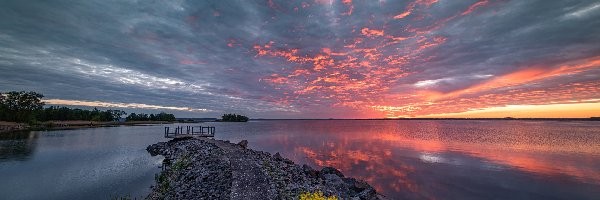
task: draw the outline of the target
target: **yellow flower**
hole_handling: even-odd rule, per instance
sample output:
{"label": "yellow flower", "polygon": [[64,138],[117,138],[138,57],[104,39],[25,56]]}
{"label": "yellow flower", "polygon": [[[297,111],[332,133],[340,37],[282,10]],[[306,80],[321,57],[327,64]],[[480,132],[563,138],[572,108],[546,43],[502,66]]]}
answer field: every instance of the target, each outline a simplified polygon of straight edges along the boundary
{"label": "yellow flower", "polygon": [[323,192],[319,191],[317,191],[313,193],[309,192],[305,192],[301,194],[300,193],[299,199],[302,200],[337,200],[339,199],[335,196],[331,196],[327,197],[323,195]]}

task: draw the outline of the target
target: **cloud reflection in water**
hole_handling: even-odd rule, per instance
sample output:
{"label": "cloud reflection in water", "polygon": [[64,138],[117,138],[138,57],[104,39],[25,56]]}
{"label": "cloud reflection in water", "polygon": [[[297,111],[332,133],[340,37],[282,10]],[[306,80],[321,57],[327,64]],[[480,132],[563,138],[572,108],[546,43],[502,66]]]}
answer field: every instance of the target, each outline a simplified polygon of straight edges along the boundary
{"label": "cloud reflection in water", "polygon": [[356,176],[369,182],[380,191],[394,198],[425,199],[514,198],[535,198],[553,197],[586,199],[600,194],[600,135],[596,134],[600,128],[597,124],[585,124],[578,126],[564,122],[485,121],[302,121],[256,122],[266,126],[275,125],[269,123],[279,123],[278,128],[262,131],[270,136],[252,136],[250,142],[252,147],[273,152],[278,151],[296,162],[305,163],[317,168],[324,166],[333,166],[350,176]]}

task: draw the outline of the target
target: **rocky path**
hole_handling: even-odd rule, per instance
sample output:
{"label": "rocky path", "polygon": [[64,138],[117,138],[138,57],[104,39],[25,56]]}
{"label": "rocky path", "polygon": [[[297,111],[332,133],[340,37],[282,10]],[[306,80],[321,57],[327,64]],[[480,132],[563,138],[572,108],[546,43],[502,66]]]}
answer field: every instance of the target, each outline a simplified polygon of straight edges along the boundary
{"label": "rocky path", "polygon": [[283,158],[278,154],[273,155],[264,152],[247,149],[247,142],[243,141],[239,144],[235,144],[225,141],[203,138],[177,139],[152,145],[146,149],[153,155],[163,155],[166,161],[164,170],[156,178],[156,184],[147,199],[298,199],[300,193],[321,191],[327,196],[336,196],[341,199],[381,199],[382,197],[366,182],[346,177],[336,169],[327,167],[319,171],[314,170],[306,165],[302,166],[294,164],[291,160]]}
{"label": "rocky path", "polygon": [[226,153],[225,155],[229,158],[232,174],[231,199],[276,199],[276,194],[270,190],[269,177],[261,169],[261,164],[256,162],[256,159],[243,152],[248,150],[237,145],[218,140],[206,139],[201,139],[203,140],[216,145],[224,150]]}

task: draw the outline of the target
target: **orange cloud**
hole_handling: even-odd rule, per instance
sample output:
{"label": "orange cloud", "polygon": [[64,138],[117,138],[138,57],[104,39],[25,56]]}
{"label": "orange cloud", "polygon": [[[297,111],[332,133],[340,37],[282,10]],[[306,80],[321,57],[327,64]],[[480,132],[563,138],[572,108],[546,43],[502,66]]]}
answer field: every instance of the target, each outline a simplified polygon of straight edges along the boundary
{"label": "orange cloud", "polygon": [[456,96],[499,88],[519,85],[535,81],[563,75],[575,74],[587,70],[600,67],[600,56],[590,58],[565,64],[557,68],[551,69],[553,68],[548,69],[540,66],[536,66],[527,68],[504,75],[483,83],[461,90],[442,95],[442,98],[454,97]]}
{"label": "orange cloud", "polygon": [[470,6],[468,6],[470,7],[459,15],[463,16],[461,15],[467,15],[471,13],[477,9],[477,8],[485,6],[489,4],[490,3],[489,0],[483,0],[475,3]]}
{"label": "orange cloud", "polygon": [[367,28],[363,28],[362,30],[361,28],[361,34],[368,37],[377,36],[382,36],[384,35],[384,31],[382,30],[371,29]]}
{"label": "orange cloud", "polygon": [[[511,105],[536,105],[543,104],[576,103],[571,101],[579,99],[592,99],[599,96],[592,93],[598,90],[598,84],[591,83],[584,85],[551,85],[552,91],[539,91],[525,86],[539,83],[558,77],[576,74],[599,67],[599,57],[595,57],[558,64],[536,64],[528,66],[513,66],[519,69],[509,73],[495,76],[491,75],[477,79],[476,84],[442,93],[434,87],[417,87],[406,83],[407,77],[420,82],[426,81],[415,78],[428,69],[419,68],[423,64],[436,59],[435,50],[454,39],[443,35],[436,35],[436,31],[452,20],[463,17],[475,11],[493,4],[489,1],[479,1],[448,17],[432,21],[424,20],[424,27],[414,27],[408,24],[404,30],[390,28],[384,24],[381,29],[361,28],[352,27],[351,35],[356,37],[335,41],[343,44],[335,45],[329,44],[312,48],[297,48],[280,41],[253,45],[256,60],[279,64],[283,67],[260,79],[279,92],[270,101],[286,104],[307,105],[322,105],[351,108],[367,116],[406,117],[428,116],[433,114],[458,113],[487,108]],[[410,3],[404,12],[392,18],[403,18],[434,5],[438,1],[432,0],[419,0]],[[352,1],[345,1],[343,5],[352,6]],[[317,3],[329,3],[329,1],[320,1]],[[377,24],[368,24],[371,28]]]}

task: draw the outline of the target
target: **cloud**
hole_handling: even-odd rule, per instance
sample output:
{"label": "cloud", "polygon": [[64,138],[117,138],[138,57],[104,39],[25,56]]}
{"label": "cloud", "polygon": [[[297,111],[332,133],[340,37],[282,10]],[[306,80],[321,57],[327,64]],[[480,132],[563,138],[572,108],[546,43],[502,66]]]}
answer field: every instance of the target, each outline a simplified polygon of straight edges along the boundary
{"label": "cloud", "polygon": [[[235,112],[257,117],[375,117],[420,116],[510,105],[541,105],[600,98],[595,92],[600,74],[597,58],[600,54],[600,22],[597,17],[598,3],[594,1],[510,1],[502,0],[460,1],[438,0],[392,1],[239,1],[233,2],[176,0],[151,4],[135,1],[108,2],[91,0],[78,2],[35,2],[7,1],[0,3],[0,71],[1,90],[33,90],[41,92],[51,99],[70,99],[83,102],[119,102],[120,107],[131,104],[154,105],[161,109],[174,108],[201,108],[211,112],[197,112],[178,110],[180,116],[210,116],[224,112]],[[547,91],[543,96],[535,91]],[[553,91],[567,92],[568,96]]]}
{"label": "cloud", "polygon": [[161,110],[175,110],[179,111],[200,112],[211,112],[210,110],[201,108],[180,107],[172,106],[168,106],[152,105],[136,103],[117,103],[111,102],[89,101],[68,100],[58,99],[48,99],[43,102],[50,105],[62,105],[79,106],[94,107],[117,108],[131,108],[138,109]]}

